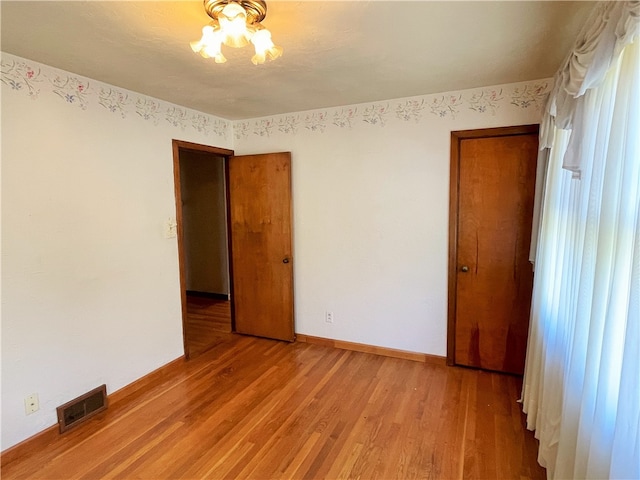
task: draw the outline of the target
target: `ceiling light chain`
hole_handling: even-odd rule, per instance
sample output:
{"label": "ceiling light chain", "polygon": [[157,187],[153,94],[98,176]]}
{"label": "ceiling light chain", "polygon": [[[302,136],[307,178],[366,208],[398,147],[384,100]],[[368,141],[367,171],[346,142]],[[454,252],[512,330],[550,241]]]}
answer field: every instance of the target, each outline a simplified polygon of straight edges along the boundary
{"label": "ceiling light chain", "polygon": [[200,40],[191,42],[191,47],[195,53],[199,53],[205,58],[213,58],[216,63],[225,63],[226,59],[221,50],[222,44],[236,48],[240,48],[252,43],[255,49],[255,54],[251,60],[255,65],[264,63],[267,59],[274,60],[282,55],[283,49],[273,43],[270,32],[260,23],[266,16],[266,2],[261,0],[204,0],[204,8],[213,21],[202,29],[202,36]]}

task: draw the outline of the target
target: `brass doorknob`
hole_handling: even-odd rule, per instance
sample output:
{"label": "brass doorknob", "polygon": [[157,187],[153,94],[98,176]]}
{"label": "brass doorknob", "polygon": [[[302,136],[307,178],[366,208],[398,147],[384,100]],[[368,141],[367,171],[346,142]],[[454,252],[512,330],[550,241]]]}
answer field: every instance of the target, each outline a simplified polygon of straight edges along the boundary
{"label": "brass doorknob", "polygon": [[463,266],[462,266],[460,270],[463,272],[467,272],[469,271],[469,267],[465,265]]}

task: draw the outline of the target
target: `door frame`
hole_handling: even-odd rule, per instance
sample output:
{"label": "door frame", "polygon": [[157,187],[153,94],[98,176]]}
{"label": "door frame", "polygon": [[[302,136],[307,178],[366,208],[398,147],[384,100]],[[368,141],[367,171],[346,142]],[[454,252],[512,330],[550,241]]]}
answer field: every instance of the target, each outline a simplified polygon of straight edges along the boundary
{"label": "door frame", "polygon": [[527,134],[539,134],[539,124],[528,125],[457,131],[451,131],[450,181],[449,198],[449,247],[448,270],[448,309],[447,332],[447,365],[451,366],[455,365],[455,341],[457,289],[457,274],[458,268],[457,261],[458,219],[459,210],[458,206],[459,194],[460,150],[461,141],[467,139],[522,135]]}
{"label": "door frame", "polygon": [[[176,224],[178,251],[180,291],[181,299],[183,346],[185,358],[190,360],[190,354],[187,341],[187,315],[186,276],[183,221],[182,212],[182,201],[180,177],[180,153],[187,151],[212,154],[223,158],[226,199],[227,225],[227,248],[229,259],[229,286],[231,299],[233,296],[233,269],[231,255],[231,232],[229,216],[229,159],[235,155],[233,150],[200,144],[173,139],[172,144],[176,214]],[[231,301],[231,321],[232,331],[235,331],[233,301]]]}

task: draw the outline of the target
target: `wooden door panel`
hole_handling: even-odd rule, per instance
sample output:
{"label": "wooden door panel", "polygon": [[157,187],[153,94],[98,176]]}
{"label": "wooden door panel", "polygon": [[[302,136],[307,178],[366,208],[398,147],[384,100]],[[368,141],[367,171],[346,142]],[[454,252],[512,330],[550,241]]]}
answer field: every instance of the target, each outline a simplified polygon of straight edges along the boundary
{"label": "wooden door panel", "polygon": [[293,299],[291,177],[291,153],[268,154],[232,157],[229,162],[229,195],[233,284],[232,300],[234,307],[235,330],[239,333],[290,341],[294,341]]}
{"label": "wooden door panel", "polygon": [[487,369],[515,373],[523,373],[533,278],[532,264],[528,261],[531,232],[538,139],[535,133],[517,135],[508,135],[460,139],[459,147],[457,206],[457,238],[455,267],[455,363]]}

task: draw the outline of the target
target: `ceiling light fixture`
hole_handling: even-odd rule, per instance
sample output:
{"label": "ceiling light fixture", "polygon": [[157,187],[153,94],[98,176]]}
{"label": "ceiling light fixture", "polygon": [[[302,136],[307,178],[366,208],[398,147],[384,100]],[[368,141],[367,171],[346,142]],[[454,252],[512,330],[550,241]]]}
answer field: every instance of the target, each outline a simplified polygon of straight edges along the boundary
{"label": "ceiling light fixture", "polygon": [[274,60],[282,55],[283,49],[275,45],[271,39],[271,33],[259,23],[265,18],[267,10],[266,2],[261,0],[204,0],[204,9],[213,21],[202,29],[202,38],[198,41],[191,42],[191,47],[195,53],[199,53],[205,58],[213,58],[216,63],[225,63],[226,59],[221,50],[222,44],[236,48],[240,48],[252,43],[255,49],[255,54],[251,60],[255,65],[264,63],[267,58]]}

